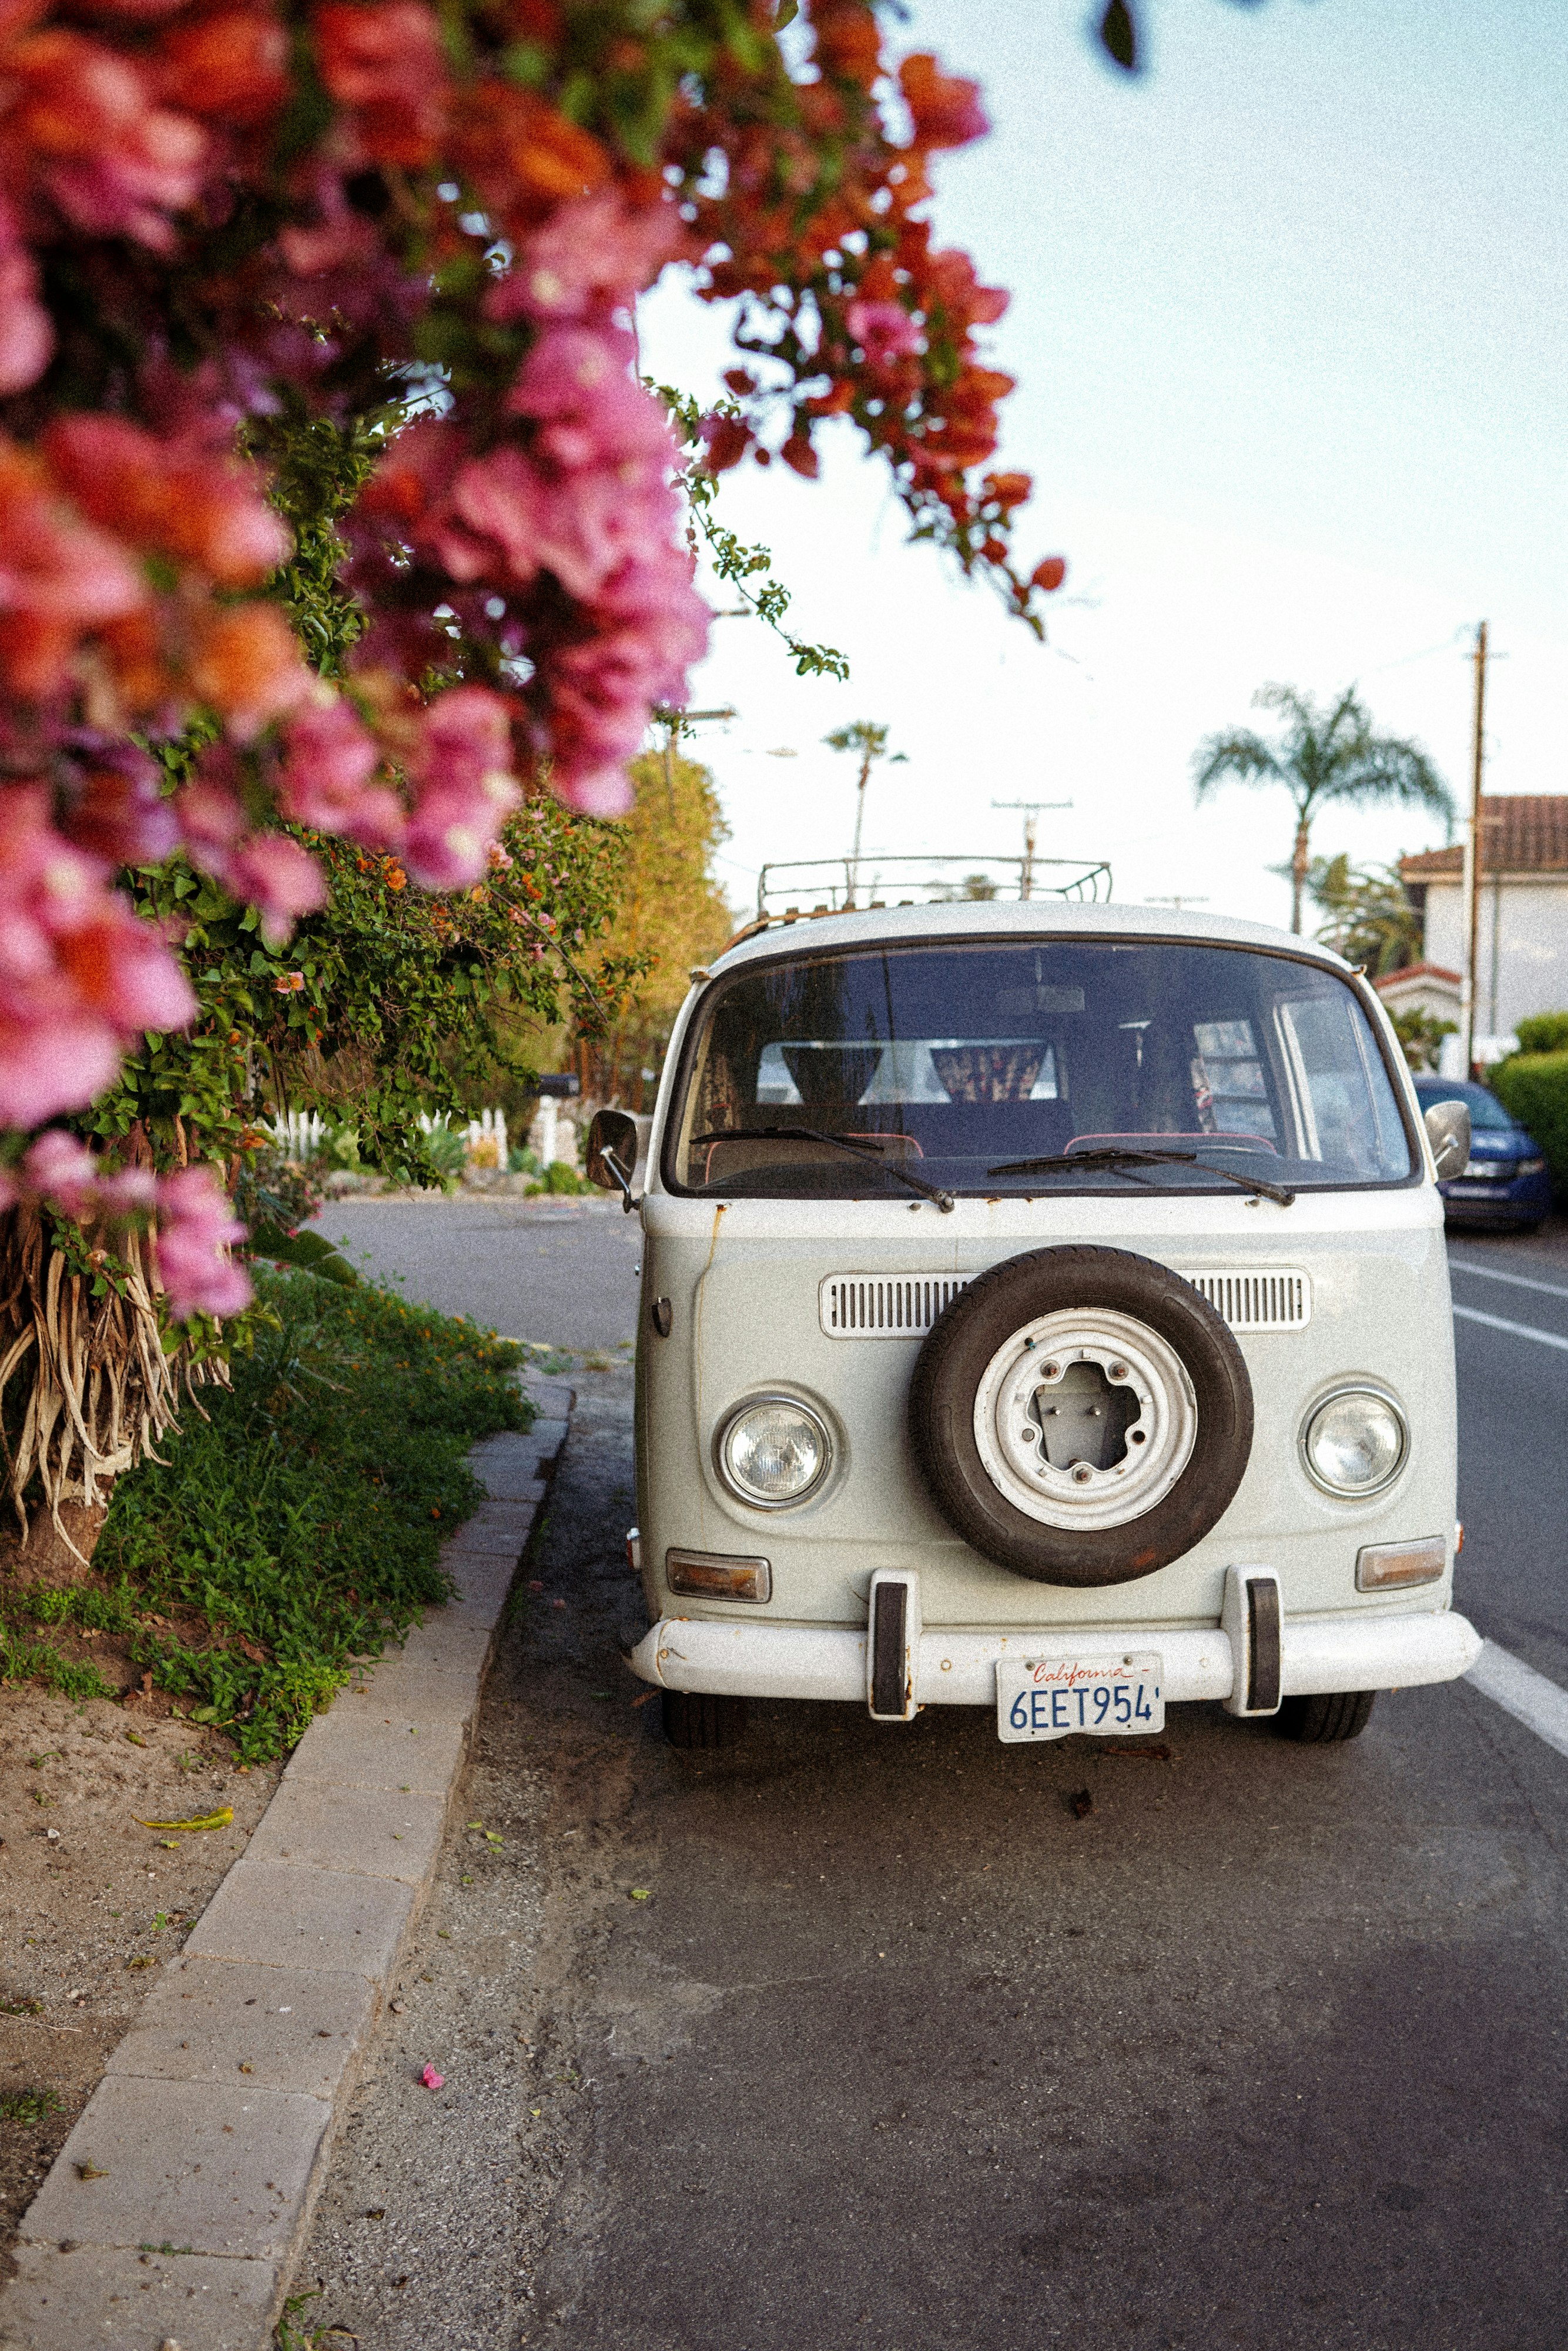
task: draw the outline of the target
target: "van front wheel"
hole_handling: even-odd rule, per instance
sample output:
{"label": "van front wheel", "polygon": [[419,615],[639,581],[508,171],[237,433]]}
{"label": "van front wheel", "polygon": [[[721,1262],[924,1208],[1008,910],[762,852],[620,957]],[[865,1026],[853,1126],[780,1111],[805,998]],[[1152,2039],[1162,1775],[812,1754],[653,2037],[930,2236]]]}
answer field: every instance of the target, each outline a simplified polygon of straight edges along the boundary
{"label": "van front wheel", "polygon": [[1284,1698],[1274,1719],[1279,1734],[1302,1743],[1338,1743],[1355,1738],[1364,1730],[1373,1712],[1375,1692],[1361,1691],[1306,1695]]}
{"label": "van front wheel", "polygon": [[668,1743],[680,1750],[709,1750],[731,1747],[743,1740],[747,1725],[747,1700],[742,1697],[665,1689],[662,1693],[663,1725]]}

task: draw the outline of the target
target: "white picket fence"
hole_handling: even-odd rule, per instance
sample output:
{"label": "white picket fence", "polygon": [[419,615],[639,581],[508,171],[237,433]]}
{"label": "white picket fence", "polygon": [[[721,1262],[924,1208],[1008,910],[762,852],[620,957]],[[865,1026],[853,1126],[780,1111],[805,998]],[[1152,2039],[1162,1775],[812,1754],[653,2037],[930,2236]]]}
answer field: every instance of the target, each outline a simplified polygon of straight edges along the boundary
{"label": "white picket fence", "polygon": [[[501,1108],[486,1108],[462,1129],[467,1165],[479,1168],[507,1169],[509,1147],[506,1115]],[[424,1134],[453,1128],[449,1113],[441,1113],[433,1118],[422,1112],[418,1122]]]}
{"label": "white picket fence", "polygon": [[[505,1171],[508,1156],[508,1138],[505,1111],[487,1108],[461,1129],[468,1165]],[[293,1158],[307,1160],[320,1153],[328,1124],[319,1113],[293,1110],[267,1123],[267,1129],[281,1150]],[[432,1115],[421,1112],[417,1122],[424,1134],[451,1129],[449,1113]]]}
{"label": "white picket fence", "polygon": [[319,1113],[290,1110],[282,1116],[267,1123],[268,1130],[285,1155],[297,1159],[308,1159],[319,1153],[326,1130],[325,1123]]}

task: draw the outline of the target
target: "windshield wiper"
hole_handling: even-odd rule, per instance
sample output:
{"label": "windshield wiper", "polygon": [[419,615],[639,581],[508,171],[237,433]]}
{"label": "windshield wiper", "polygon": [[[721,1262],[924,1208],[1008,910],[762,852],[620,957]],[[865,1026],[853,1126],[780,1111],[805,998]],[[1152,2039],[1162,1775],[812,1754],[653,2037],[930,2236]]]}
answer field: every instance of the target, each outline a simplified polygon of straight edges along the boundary
{"label": "windshield wiper", "polygon": [[1127,1148],[1093,1150],[1017,1160],[990,1166],[987,1172],[989,1176],[1095,1167],[1130,1174],[1139,1165],[1171,1164],[1191,1165],[1230,1183],[1250,1194],[1261,1194],[1287,1207],[1294,1203],[1295,1190],[1202,1161],[1196,1153]]}
{"label": "windshield wiper", "polygon": [[824,1131],[799,1126],[789,1127],[770,1126],[733,1130],[691,1137],[691,1144],[761,1139],[773,1140],[800,1139],[812,1141],[845,1151],[882,1174],[889,1175],[922,1196],[934,1200],[945,1214],[952,1211],[955,1206],[953,1195],[910,1174],[895,1163],[881,1158],[882,1144],[858,1142]]}

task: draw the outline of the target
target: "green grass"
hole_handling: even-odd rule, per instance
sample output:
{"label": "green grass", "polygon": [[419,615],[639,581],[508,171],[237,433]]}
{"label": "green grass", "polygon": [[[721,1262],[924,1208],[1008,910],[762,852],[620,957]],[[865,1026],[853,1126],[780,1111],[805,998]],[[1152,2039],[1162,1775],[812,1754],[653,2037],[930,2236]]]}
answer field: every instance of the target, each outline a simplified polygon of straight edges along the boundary
{"label": "green grass", "polygon": [[20,2090],[0,2094],[0,2121],[26,2127],[32,2127],[50,2114],[61,2110],[61,2101],[54,2090],[47,2089]]}
{"label": "green grass", "polygon": [[[193,1719],[223,1728],[246,1762],[266,1760],[292,1743],[363,1656],[376,1654],[450,1589],[437,1561],[440,1543],[482,1498],[463,1457],[476,1437],[528,1425],[533,1414],[512,1375],[523,1351],[462,1321],[437,1316],[363,1283],[350,1290],[299,1271],[259,1276],[258,1293],[277,1321],[256,1331],[253,1353],[235,1360],[233,1391],[202,1390],[206,1418],[186,1406],[182,1434],[164,1442],[166,1466],[148,1460],[117,1485],[89,1584],[20,1596],[36,1625],[129,1635],[131,1659]],[[0,1679],[37,1678],[71,1697],[112,1695],[95,1666],[70,1662],[50,1642],[0,1625]],[[152,1615],[178,1617],[178,1627],[153,1625]]]}

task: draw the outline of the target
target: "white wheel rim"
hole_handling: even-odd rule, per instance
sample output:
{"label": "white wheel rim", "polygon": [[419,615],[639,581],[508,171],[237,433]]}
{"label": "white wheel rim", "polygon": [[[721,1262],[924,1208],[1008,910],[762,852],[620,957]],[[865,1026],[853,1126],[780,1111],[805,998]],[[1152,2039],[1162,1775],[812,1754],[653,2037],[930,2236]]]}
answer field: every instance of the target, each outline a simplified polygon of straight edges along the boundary
{"label": "white wheel rim", "polygon": [[[981,1461],[992,1484],[1015,1508],[1043,1525],[1087,1531],[1124,1525],[1145,1515],[1170,1492],[1190,1459],[1197,1435],[1197,1405],[1190,1379],[1179,1355],[1165,1339],[1135,1319],[1104,1309],[1061,1310],[1020,1326],[993,1355],[977,1386],[973,1429]],[[1065,1396],[1077,1384],[1068,1378],[1081,1365],[1097,1366],[1109,1390],[1129,1392],[1136,1406],[1124,1426],[1123,1457],[1102,1468],[1080,1458],[1054,1467],[1048,1458],[1046,1423],[1054,1395]]]}

